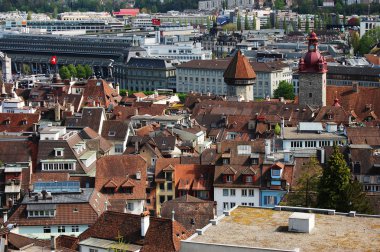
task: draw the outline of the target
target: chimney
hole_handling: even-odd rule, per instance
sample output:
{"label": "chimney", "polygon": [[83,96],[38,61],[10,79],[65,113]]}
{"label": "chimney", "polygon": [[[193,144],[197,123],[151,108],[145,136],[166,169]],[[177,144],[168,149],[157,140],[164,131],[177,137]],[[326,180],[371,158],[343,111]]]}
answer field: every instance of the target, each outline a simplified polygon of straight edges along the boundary
{"label": "chimney", "polygon": [[116,91],[119,96],[120,94],[120,87],[119,83],[116,83]]}
{"label": "chimney", "polygon": [[141,216],[141,236],[144,237],[145,237],[146,234],[149,227],[150,222],[150,218],[149,213],[148,211],[143,211],[145,212],[142,212],[140,216]]}
{"label": "chimney", "polygon": [[8,219],[7,211],[4,211],[3,214],[3,223],[6,223]]}
{"label": "chimney", "polygon": [[358,93],[359,91],[359,83],[357,82],[352,82],[352,86],[353,92]]}
{"label": "chimney", "polygon": [[137,140],[135,143],[135,153],[137,154],[139,151],[139,143]]}
{"label": "chimney", "polygon": [[56,247],[56,237],[55,236],[51,236],[50,243],[50,245],[51,251],[55,251]]}
{"label": "chimney", "polygon": [[172,215],[172,216],[171,220],[174,221],[175,221],[175,212],[173,209],[171,213]]}
{"label": "chimney", "polygon": [[45,200],[46,200],[47,191],[46,190],[42,190],[41,192],[42,196],[42,199]]}
{"label": "chimney", "polygon": [[269,139],[265,139],[265,157],[266,157],[271,154],[271,140]]}
{"label": "chimney", "polygon": [[106,200],[104,203],[105,207],[105,211],[108,211],[108,202]]}

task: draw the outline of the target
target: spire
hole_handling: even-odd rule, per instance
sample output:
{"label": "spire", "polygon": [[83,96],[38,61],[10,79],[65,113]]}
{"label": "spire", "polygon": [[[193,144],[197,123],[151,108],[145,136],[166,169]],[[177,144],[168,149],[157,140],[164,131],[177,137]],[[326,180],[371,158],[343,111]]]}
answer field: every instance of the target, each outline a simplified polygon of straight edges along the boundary
{"label": "spire", "polygon": [[240,48],[236,53],[234,57],[231,61],[224,73],[224,78],[227,79],[254,79],[256,78],[256,74],[253,69],[247,58],[241,53]]}

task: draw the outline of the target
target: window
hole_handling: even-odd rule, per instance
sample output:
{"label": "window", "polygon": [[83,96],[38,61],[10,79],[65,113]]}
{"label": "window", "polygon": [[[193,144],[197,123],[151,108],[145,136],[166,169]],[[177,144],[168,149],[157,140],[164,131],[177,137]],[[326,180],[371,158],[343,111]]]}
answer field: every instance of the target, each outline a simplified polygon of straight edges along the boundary
{"label": "window", "polygon": [[51,227],[49,226],[44,226],[43,228],[43,232],[46,233],[51,233]]}
{"label": "window", "polygon": [[79,232],[79,226],[77,225],[73,226],[72,227],[72,232]]}
{"label": "window", "polygon": [[252,165],[257,165],[258,163],[258,158],[252,158],[251,161]]}
{"label": "window", "polygon": [[127,210],[132,211],[134,210],[134,204],[132,203],[127,203]]}
{"label": "window", "polygon": [[278,169],[272,169],[272,176],[280,176],[280,170]]}
{"label": "window", "polygon": [[264,196],[264,205],[275,205],[276,203],[276,197],[274,196]]}
{"label": "window", "polygon": [[232,175],[226,175],[226,182],[232,182]]}
{"label": "window", "polygon": [[223,160],[223,164],[229,164],[229,158],[224,158]]}
{"label": "window", "polygon": [[249,203],[248,205],[252,207],[254,206],[254,203]]}
{"label": "window", "polygon": [[131,187],[126,187],[125,189],[124,187],[124,192],[127,194],[132,194],[133,192],[133,188]]}
{"label": "window", "polygon": [[235,207],[236,203],[234,202],[230,202],[230,208],[231,208]]}
{"label": "window", "polygon": [[165,190],[165,186],[164,183],[160,183],[159,186],[160,190]]}
{"label": "window", "polygon": [[245,182],[248,183],[252,183],[253,181],[253,177],[248,175],[248,176],[245,177]]}
{"label": "window", "polygon": [[229,196],[229,190],[227,189],[223,189],[223,196]]}
{"label": "window", "polygon": [[114,131],[109,131],[108,136],[115,136],[116,134],[116,132]]}
{"label": "window", "polygon": [[167,182],[167,191],[172,191],[172,182]]}
{"label": "window", "polygon": [[254,195],[254,189],[249,189],[248,192],[249,197],[253,197]]}
{"label": "window", "polygon": [[354,174],[360,174],[361,168],[361,163],[359,162],[355,162],[354,165],[354,172],[353,170]]}
{"label": "window", "polygon": [[363,181],[363,183],[369,183],[370,181],[370,176],[364,176]]}
{"label": "window", "polygon": [[247,203],[246,202],[242,202],[241,205],[243,206],[247,206]]}
{"label": "window", "polygon": [[309,93],[309,98],[312,98],[312,93]]}
{"label": "window", "polygon": [[250,155],[251,153],[251,146],[249,145],[240,145],[237,147],[238,151],[238,155]]}
{"label": "window", "polygon": [[167,200],[169,201],[173,199],[173,196],[167,196]]}
{"label": "window", "polygon": [[95,249],[90,248],[89,251],[90,252],[99,252],[97,251],[99,250]]}
{"label": "window", "polygon": [[235,189],[230,189],[230,196],[235,196],[236,194],[236,193]]}
{"label": "window", "polygon": [[227,202],[223,202],[223,208],[224,210],[228,210],[229,208],[228,209],[229,203]]}
{"label": "window", "polygon": [[64,233],[65,231],[65,226],[58,226],[58,232],[60,233]]}
{"label": "window", "polygon": [[123,145],[121,144],[115,144],[115,153],[123,153]]}
{"label": "window", "polygon": [[166,180],[168,181],[172,181],[172,172],[166,172],[165,175]]}
{"label": "window", "polygon": [[242,189],[242,197],[246,197],[247,195],[247,189]]}
{"label": "window", "polygon": [[165,196],[160,196],[160,202],[161,204],[165,202]]}

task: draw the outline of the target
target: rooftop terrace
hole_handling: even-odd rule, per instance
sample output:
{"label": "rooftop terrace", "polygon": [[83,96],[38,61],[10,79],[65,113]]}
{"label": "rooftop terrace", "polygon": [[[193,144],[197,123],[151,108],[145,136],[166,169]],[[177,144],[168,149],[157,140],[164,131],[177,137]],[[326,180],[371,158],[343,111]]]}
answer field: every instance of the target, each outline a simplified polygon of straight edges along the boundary
{"label": "rooftop terrace", "polygon": [[298,248],[302,251],[377,251],[380,247],[380,218],[364,217],[351,217],[340,215],[333,215],[315,214],[315,227],[310,234],[306,233],[300,233],[288,232],[288,218],[294,212],[278,211],[268,209],[244,207],[238,207],[216,225],[211,226],[201,235],[197,236],[190,241],[193,242],[236,245],[242,246],[253,247],[270,248],[282,250],[293,250]]}

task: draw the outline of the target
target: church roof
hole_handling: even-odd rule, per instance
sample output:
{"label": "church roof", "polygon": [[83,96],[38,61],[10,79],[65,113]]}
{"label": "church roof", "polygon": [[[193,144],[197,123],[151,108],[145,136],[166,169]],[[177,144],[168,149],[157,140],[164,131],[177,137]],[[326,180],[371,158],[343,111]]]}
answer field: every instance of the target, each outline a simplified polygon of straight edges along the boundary
{"label": "church roof", "polygon": [[254,70],[246,57],[242,54],[240,50],[238,50],[234,57],[231,61],[224,73],[224,78],[231,79],[254,79],[256,78],[256,74]]}

